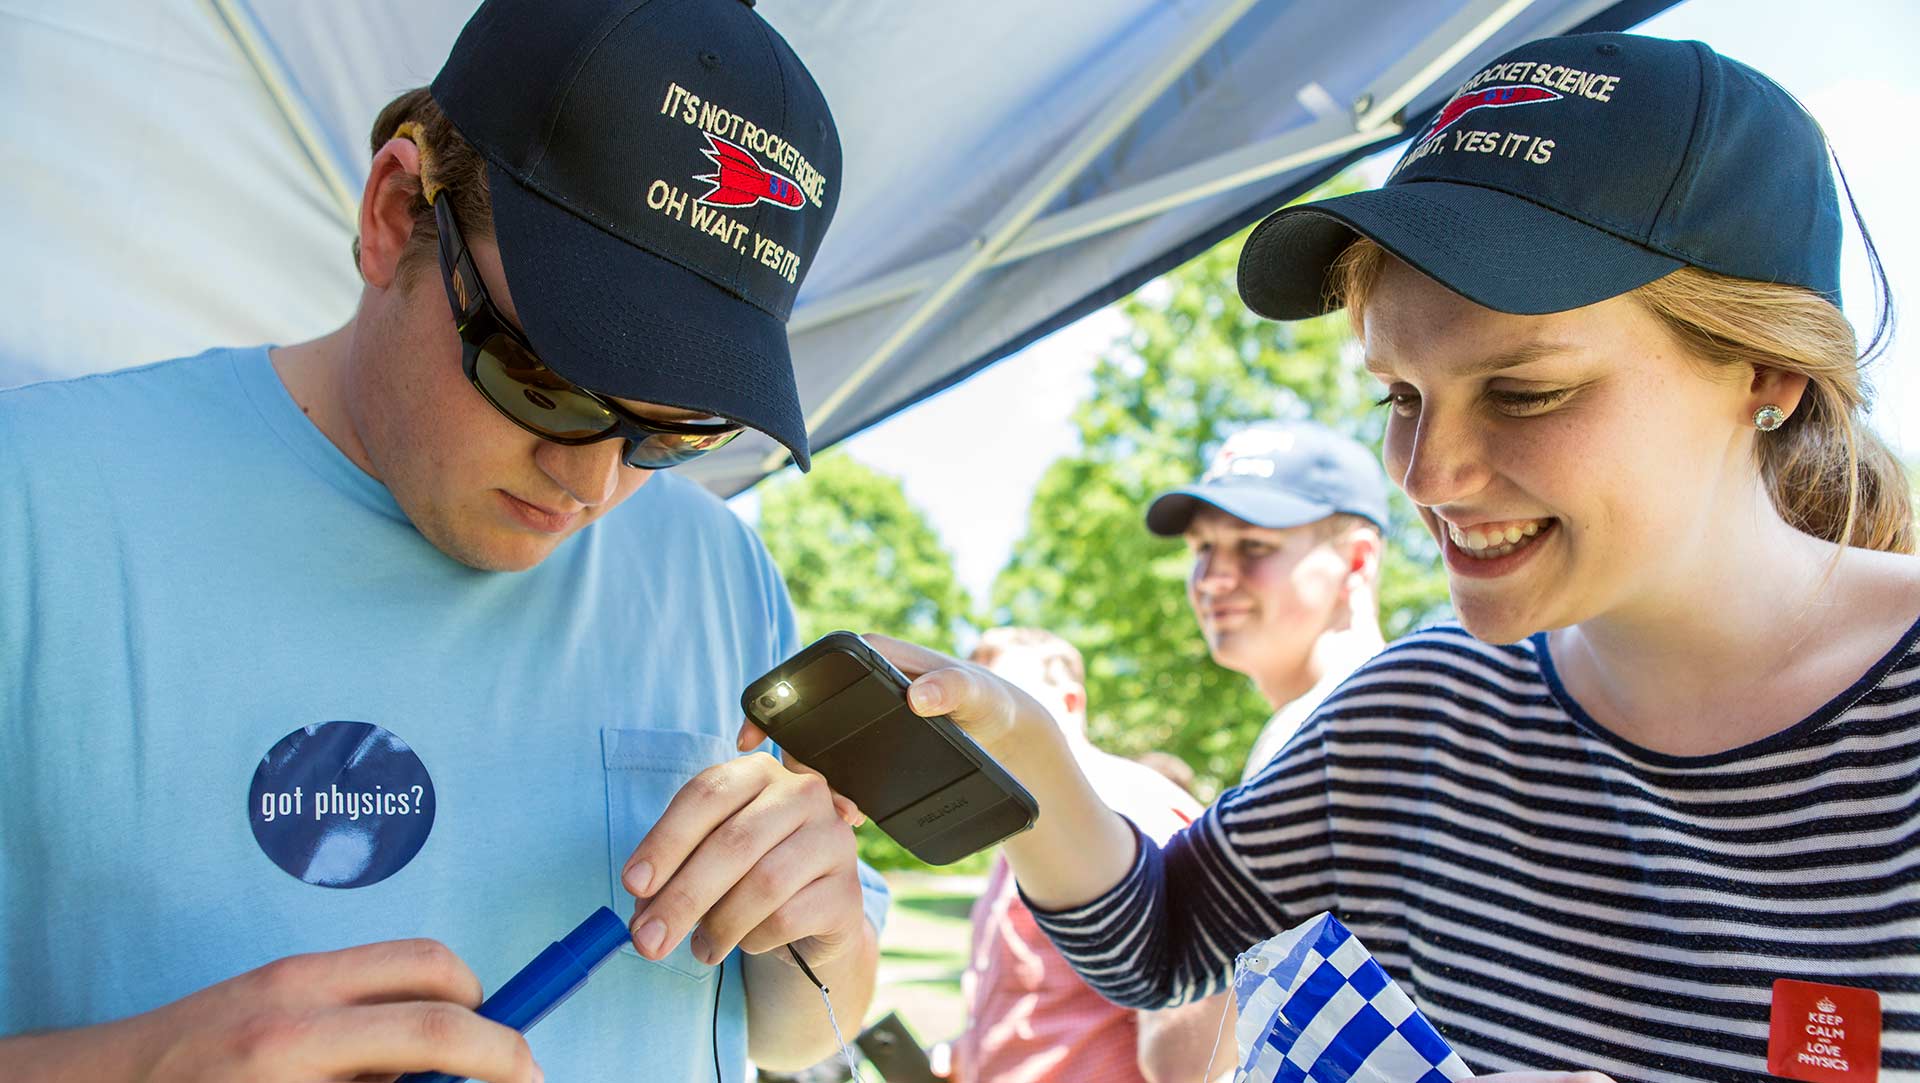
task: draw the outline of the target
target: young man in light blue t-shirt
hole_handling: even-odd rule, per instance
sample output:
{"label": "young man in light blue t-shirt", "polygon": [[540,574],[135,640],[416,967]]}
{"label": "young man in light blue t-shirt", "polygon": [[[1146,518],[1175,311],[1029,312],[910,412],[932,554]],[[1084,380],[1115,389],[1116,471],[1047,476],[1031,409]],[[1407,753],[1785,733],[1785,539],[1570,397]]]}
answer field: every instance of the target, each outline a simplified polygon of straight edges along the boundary
{"label": "young man in light blue t-shirt", "polygon": [[[377,120],[355,254],[365,287],[352,321],[323,339],[286,347],[221,350],[137,369],[0,393],[0,1056],[8,1078],[110,1080],[339,1080],[434,1069],[502,1083],[540,1079],[743,1080],[747,1062],[800,1067],[834,1048],[827,1010],[789,945],[829,989],[840,1019],[861,1019],[872,989],[886,889],[856,861],[846,810],[818,778],[737,748],[738,690],[800,645],[783,583],[758,542],[713,496],[664,470],[755,428],[808,459],[783,323],[838,198],[839,146],[824,100],[788,46],[741,1],[488,0],[466,27],[433,87],[400,97]],[[600,905],[631,917],[632,940],[527,1040],[471,1010],[490,991]]]}

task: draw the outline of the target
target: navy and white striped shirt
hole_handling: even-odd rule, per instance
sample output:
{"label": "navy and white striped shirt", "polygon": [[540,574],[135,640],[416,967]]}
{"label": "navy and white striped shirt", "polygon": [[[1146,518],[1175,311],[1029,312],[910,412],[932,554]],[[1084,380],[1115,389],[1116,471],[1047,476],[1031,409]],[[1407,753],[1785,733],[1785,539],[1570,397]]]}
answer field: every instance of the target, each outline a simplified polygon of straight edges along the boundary
{"label": "navy and white striped shirt", "polygon": [[1765,1077],[1771,985],[1779,977],[1861,987],[1880,993],[1883,1017],[1882,1079],[1920,1080],[1920,622],[1866,674],[1812,717],[1766,739],[1722,754],[1680,758],[1639,749],[1599,728],[1563,690],[1541,637],[1508,647],[1483,644],[1453,625],[1401,639],[1343,684],[1260,776],[1225,797],[1163,851],[1143,841],[1132,872],[1105,896],[1077,909],[1035,914],[1090,984],[1124,1005],[1155,1008],[1220,989],[1238,951],[1328,909],[1353,930],[1476,1071],[1598,1069],[1623,1080],[1745,1081]]}

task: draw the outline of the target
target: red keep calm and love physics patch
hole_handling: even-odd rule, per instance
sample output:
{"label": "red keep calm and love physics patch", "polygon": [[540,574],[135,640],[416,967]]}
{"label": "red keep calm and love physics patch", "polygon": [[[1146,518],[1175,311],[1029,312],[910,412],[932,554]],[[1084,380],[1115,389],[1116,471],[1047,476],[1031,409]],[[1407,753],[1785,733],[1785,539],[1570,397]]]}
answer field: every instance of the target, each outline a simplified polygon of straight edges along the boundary
{"label": "red keep calm and love physics patch", "polygon": [[1773,984],[1767,1070],[1775,1076],[1814,1083],[1872,1083],[1877,1080],[1880,1060],[1881,1014],[1879,993],[1865,989],[1781,979]]}

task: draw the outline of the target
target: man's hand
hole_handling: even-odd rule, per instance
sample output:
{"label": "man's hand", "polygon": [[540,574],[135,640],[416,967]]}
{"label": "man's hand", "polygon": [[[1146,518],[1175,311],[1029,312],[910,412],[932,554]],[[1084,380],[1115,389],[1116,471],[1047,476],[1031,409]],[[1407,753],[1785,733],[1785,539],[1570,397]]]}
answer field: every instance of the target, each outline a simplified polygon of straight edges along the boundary
{"label": "man's hand", "polygon": [[794,943],[810,966],[826,965],[859,944],[867,929],[852,830],[826,782],[815,773],[792,769],[765,754],[737,758],[702,771],[685,785],[631,855],[622,882],[638,899],[631,928],[636,949],[647,958],[659,961],[691,933],[693,954],[703,963],[718,963],[736,946],[757,955]]}
{"label": "man's hand", "polygon": [[470,969],[447,948],[429,940],[405,940],[287,958],[266,965],[139,1016],[97,1026],[0,1040],[0,1059],[32,1079],[171,1083],[193,1081],[265,1083],[391,1077],[402,1072],[438,1070],[493,1083],[539,1083],[543,1078],[521,1034],[475,1014],[482,987]]}

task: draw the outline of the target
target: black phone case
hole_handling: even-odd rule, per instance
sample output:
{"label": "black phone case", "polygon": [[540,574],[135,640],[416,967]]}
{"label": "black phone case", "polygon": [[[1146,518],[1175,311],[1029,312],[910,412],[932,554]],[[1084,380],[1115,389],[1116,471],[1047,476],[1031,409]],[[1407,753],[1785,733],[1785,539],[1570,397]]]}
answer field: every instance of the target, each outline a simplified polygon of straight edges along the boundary
{"label": "black phone case", "polygon": [[[831,632],[749,685],[742,695],[743,711],[783,748],[820,773],[839,792],[854,800],[878,827],[921,860],[934,865],[948,864],[1033,826],[1038,804],[1022,786],[946,716],[923,718],[909,708],[904,694],[909,683],[894,667],[852,632]],[[812,703],[802,691],[792,706],[769,713],[758,702],[784,682],[793,682],[836,651],[856,661],[861,672],[853,682]]]}

